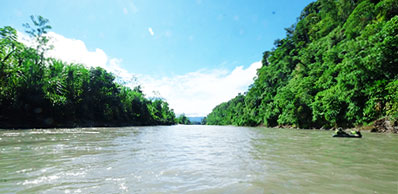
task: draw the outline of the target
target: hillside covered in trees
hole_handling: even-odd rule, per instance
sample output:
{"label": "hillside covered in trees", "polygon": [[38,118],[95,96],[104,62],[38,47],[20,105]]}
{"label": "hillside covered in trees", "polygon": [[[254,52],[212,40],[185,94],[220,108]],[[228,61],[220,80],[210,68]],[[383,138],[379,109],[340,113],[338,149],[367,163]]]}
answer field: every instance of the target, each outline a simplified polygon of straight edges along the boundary
{"label": "hillside covered in trees", "polygon": [[108,126],[141,125],[175,124],[176,120],[173,110],[169,108],[168,103],[160,99],[146,99],[139,85],[138,87],[131,89],[115,82],[115,76],[101,68],[88,68],[79,64],[68,64],[59,60],[45,57],[45,52],[52,48],[45,33],[52,27],[48,25],[48,20],[40,16],[36,18],[32,16],[33,25],[25,24],[28,33],[35,41],[36,46],[32,48],[18,42],[16,30],[8,26],[0,28],[0,128],[66,127],[85,126]]}
{"label": "hillside covered in trees", "polygon": [[262,66],[257,72],[257,76],[247,92],[217,106],[206,118],[207,124],[216,125],[232,125],[255,126],[262,124],[266,126],[290,126],[302,128],[315,128],[350,127],[362,125],[384,117],[394,120],[398,119],[398,0],[318,0],[306,6],[294,25],[286,29],[286,37],[280,40],[276,40],[274,49],[263,53]]}

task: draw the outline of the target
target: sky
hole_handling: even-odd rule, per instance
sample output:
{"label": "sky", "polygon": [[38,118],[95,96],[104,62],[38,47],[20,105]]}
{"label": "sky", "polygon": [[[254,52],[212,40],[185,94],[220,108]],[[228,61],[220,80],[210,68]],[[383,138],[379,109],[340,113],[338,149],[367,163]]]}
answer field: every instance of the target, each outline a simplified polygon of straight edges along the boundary
{"label": "sky", "polygon": [[100,66],[115,74],[125,84],[132,87],[141,85],[147,97],[163,97],[178,115],[184,113],[188,116],[206,116],[217,104],[227,101],[240,93],[244,93],[253,82],[257,68],[261,67],[262,52],[273,49],[274,41],[285,37],[285,29],[294,24],[302,9],[313,0],[184,0],[3,0],[0,9],[0,27],[11,26],[17,29],[20,41],[29,44],[29,39],[24,32],[23,23],[30,22],[29,15],[40,15],[49,19],[52,29],[49,35],[55,48],[48,55],[68,62],[81,63],[89,67]]}

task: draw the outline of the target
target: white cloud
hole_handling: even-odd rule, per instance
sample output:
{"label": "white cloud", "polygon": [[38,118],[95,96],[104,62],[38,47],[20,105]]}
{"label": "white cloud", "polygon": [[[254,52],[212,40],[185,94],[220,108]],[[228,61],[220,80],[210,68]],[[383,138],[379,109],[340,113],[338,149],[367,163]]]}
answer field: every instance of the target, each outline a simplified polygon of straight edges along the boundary
{"label": "white cloud", "polygon": [[101,49],[97,48],[93,51],[89,51],[86,46],[84,42],[80,40],[70,39],[58,34],[52,32],[47,33],[51,39],[50,43],[55,47],[47,53],[48,55],[55,58],[58,58],[70,63],[81,63],[90,67],[98,66],[103,68],[107,68],[108,58],[105,52]]}
{"label": "white cloud", "polygon": [[[246,91],[249,85],[253,83],[253,78],[256,74],[256,70],[261,67],[261,62],[256,62],[252,64],[247,68],[240,66],[231,71],[223,69],[203,70],[188,73],[181,75],[156,78],[150,75],[137,75],[129,72],[121,66],[123,59],[111,58],[101,49],[89,50],[83,41],[74,39],[67,38],[53,32],[49,32],[54,49],[48,52],[48,56],[60,59],[70,63],[80,63],[90,67],[101,67],[115,74],[119,80],[126,82],[128,86],[133,87],[137,85],[135,77],[142,86],[144,93],[150,97],[159,95],[165,99],[175,111],[178,114],[184,113],[188,116],[206,116],[216,105],[229,100],[238,94]],[[18,32],[19,41],[31,46],[32,42],[26,34]],[[150,33],[153,34],[152,29],[149,28]]]}
{"label": "white cloud", "polygon": [[243,93],[247,90],[249,85],[253,83],[253,79],[256,74],[256,70],[261,67],[261,62],[255,62],[245,69],[243,66],[238,66],[231,72],[224,70],[202,70],[172,77],[165,77],[158,79],[152,78],[154,77],[140,75],[138,79],[142,86],[145,93],[149,94],[153,91],[158,91],[163,98],[165,98],[170,105],[175,110],[176,114],[184,113],[189,116],[204,116],[211,112],[211,111],[216,105],[229,100],[234,97],[239,93]]}
{"label": "white cloud", "polygon": [[[108,71],[113,73],[118,76],[121,80],[126,82],[134,80],[134,76],[126,70],[120,67],[122,60],[115,58],[109,58],[105,52],[101,49],[97,48],[92,51],[88,50],[88,49],[83,41],[74,39],[67,38],[59,34],[53,32],[49,32],[48,35],[50,38],[50,44],[54,46],[54,48],[47,52],[46,56],[56,58],[69,63],[82,64],[88,67],[102,67]],[[33,46],[34,44],[30,37],[23,33],[18,32],[18,37],[19,41],[29,46]]]}
{"label": "white cloud", "polygon": [[150,27],[149,26],[148,30],[151,36],[154,36],[154,33],[152,28]]}

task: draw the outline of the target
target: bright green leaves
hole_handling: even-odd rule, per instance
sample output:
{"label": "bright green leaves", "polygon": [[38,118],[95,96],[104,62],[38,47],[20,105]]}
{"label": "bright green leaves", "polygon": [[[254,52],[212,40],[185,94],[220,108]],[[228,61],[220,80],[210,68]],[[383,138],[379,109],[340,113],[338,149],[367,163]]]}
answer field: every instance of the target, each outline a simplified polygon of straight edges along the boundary
{"label": "bright green leaves", "polygon": [[394,17],[398,15],[398,0],[385,0],[380,2],[376,5],[376,7],[377,19],[383,21],[387,21]]}
{"label": "bright green leaves", "polygon": [[295,27],[287,29],[287,38],[275,41],[275,49],[263,53],[263,67],[258,70],[256,80],[244,97],[244,104],[238,104],[235,98],[216,107],[208,117],[210,124],[256,125],[263,124],[268,126],[283,125],[289,125],[303,128],[344,126],[349,127],[366,123],[384,116],[393,116],[398,118],[398,90],[397,86],[398,66],[398,18],[396,10],[397,0],[368,1],[339,0],[337,1],[320,0],[307,6],[303,11]]}
{"label": "bright green leaves", "polygon": [[139,86],[132,90],[115,82],[115,76],[100,67],[87,69],[82,65],[70,64],[54,59],[44,57],[45,52],[51,47],[47,45],[48,39],[45,35],[51,27],[47,25],[48,20],[40,16],[36,18],[32,17],[33,26],[26,24],[28,32],[37,42],[36,49],[29,48],[18,42],[16,30],[10,27],[0,28],[0,124],[4,127],[55,127],[76,126],[145,125],[168,124],[175,124],[175,115],[166,102],[161,99],[150,100],[145,98]]}
{"label": "bright green leaves", "polygon": [[335,90],[333,87],[332,89],[326,90],[321,92],[316,95],[315,100],[315,101],[312,106],[313,112],[313,120],[316,122],[324,124],[322,125],[328,127],[337,126],[338,117],[339,115],[341,120],[341,110],[343,105],[343,101],[338,98],[340,97],[336,95]]}
{"label": "bright green leaves", "polygon": [[66,86],[67,74],[65,66],[67,66],[60,61],[54,60],[52,60],[45,72],[45,76],[44,80],[46,80],[44,84],[43,85],[43,90],[46,98],[49,99],[52,105],[64,105],[67,101],[67,94]]}
{"label": "bright green leaves", "polygon": [[375,9],[374,4],[369,2],[369,0],[365,0],[358,4],[348,18],[344,26],[345,30],[346,30],[346,34],[348,38],[354,38],[358,36],[363,28],[368,24],[374,19],[374,15]]}
{"label": "bright green leaves", "polygon": [[169,109],[169,104],[161,99],[154,99],[151,104],[147,104],[149,105],[148,108],[152,111],[150,111],[154,120],[155,121],[159,124],[174,124],[175,116],[174,112],[173,111]]}
{"label": "bright green leaves", "polygon": [[387,116],[391,116],[394,120],[398,121],[398,79],[396,79],[392,81],[386,86],[388,93],[385,97],[387,102],[385,106],[386,114]]}
{"label": "bright green leaves", "polygon": [[181,114],[178,118],[177,116],[177,120],[176,118],[178,124],[183,124],[187,125],[191,124],[190,120],[183,114]]}
{"label": "bright green leaves", "polygon": [[17,35],[16,30],[9,26],[5,26],[4,28],[0,28],[0,54],[0,60],[1,64],[0,65],[5,65],[2,63],[4,63],[8,60],[9,60],[11,55],[20,53],[23,49],[23,45],[17,41]]}

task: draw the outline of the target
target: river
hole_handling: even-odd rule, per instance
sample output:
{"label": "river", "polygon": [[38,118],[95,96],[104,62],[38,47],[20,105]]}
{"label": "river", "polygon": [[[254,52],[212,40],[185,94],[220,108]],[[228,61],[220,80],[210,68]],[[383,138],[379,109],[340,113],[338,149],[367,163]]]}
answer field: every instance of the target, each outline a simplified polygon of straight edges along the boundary
{"label": "river", "polygon": [[398,136],[393,134],[376,134],[364,133],[364,139],[331,138],[331,131],[277,129],[221,126],[191,126],[177,125],[171,126],[105,128],[46,129],[18,130],[0,130],[0,193],[173,193],[394,193],[398,193]]}

